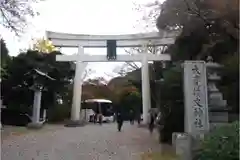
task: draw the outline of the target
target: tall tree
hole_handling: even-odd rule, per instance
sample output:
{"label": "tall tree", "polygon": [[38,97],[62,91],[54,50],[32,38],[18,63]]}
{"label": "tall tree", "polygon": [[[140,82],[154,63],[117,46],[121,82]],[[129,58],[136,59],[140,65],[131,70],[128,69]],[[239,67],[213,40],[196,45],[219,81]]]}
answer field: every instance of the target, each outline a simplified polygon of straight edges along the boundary
{"label": "tall tree", "polygon": [[170,30],[182,28],[182,34],[178,38],[176,42],[173,46],[169,48],[168,52],[171,52],[176,60],[197,59],[205,59],[209,54],[213,57],[215,61],[220,61],[225,57],[220,55],[231,54],[229,55],[237,54],[238,48],[239,36],[239,19],[238,14],[239,10],[238,5],[238,0],[226,1],[228,0],[222,0],[217,3],[213,0],[208,1],[192,0],[182,0],[178,1],[170,0],[166,0],[161,6],[161,12],[157,20],[157,25],[159,29],[168,29]]}
{"label": "tall tree", "polygon": [[[151,94],[152,102],[152,107],[156,107],[159,108],[160,106],[160,95],[161,93],[158,89],[160,85],[162,77],[162,72],[165,68],[166,64],[165,62],[158,62],[156,61],[151,64],[149,62],[149,78],[151,82]],[[119,75],[123,76],[129,80],[132,84],[136,85],[136,87],[140,89],[141,92],[141,82],[142,84],[141,77],[141,65],[137,64],[139,63],[131,62],[127,62],[126,64],[121,67],[123,68],[118,69],[119,73]],[[147,52],[151,54],[155,54],[156,55],[164,53],[165,49],[166,51],[167,46],[163,46],[157,47],[147,46]],[[141,54],[143,48],[133,48],[127,51],[125,51],[129,54]]]}
{"label": "tall tree", "polygon": [[2,18],[1,22],[0,22],[2,26],[8,28],[16,33],[16,35],[19,35],[26,27],[28,23],[27,18],[28,16],[33,17],[38,15],[33,6],[33,4],[41,1],[43,0],[1,0],[0,2],[0,6],[1,18]]}
{"label": "tall tree", "polygon": [[7,49],[5,41],[2,39],[0,39],[1,46],[0,46],[1,62],[1,78],[5,76],[3,75],[6,75],[6,71],[5,69],[7,64],[10,62],[11,58],[8,53],[8,49]]}
{"label": "tall tree", "polygon": [[3,97],[3,101],[8,107],[12,107],[18,110],[20,105],[27,110],[31,109],[33,95],[33,91],[31,91],[31,87],[34,83],[33,79],[32,70],[37,69],[47,74],[51,77],[55,79],[55,81],[51,81],[47,80],[43,81],[43,84],[46,90],[43,93],[43,100],[42,104],[43,108],[47,108],[55,104],[58,99],[62,99],[66,94],[68,89],[68,85],[70,84],[73,77],[73,71],[70,63],[60,63],[55,61],[55,56],[61,54],[60,52],[53,52],[50,54],[46,54],[40,53],[36,51],[28,51],[25,53],[20,53],[17,57],[13,57],[13,59],[6,68],[7,73],[9,73],[5,77],[2,82],[1,92]]}
{"label": "tall tree", "polygon": [[224,65],[225,66],[223,74],[223,78],[220,83],[220,87],[231,108],[238,108],[239,101],[238,100],[238,96],[239,88],[236,82],[239,80],[239,41],[239,2],[238,0],[233,0],[229,1],[225,0],[216,1],[212,0],[207,1],[193,0],[182,0],[178,1],[170,0],[166,0],[161,6],[161,12],[157,21],[157,25],[159,29],[167,29],[171,30],[173,29],[182,28],[182,34],[177,39],[175,43],[169,47],[166,51],[172,55],[173,60],[177,61],[186,60],[196,60],[200,59],[205,60],[209,55],[213,57],[213,60]]}

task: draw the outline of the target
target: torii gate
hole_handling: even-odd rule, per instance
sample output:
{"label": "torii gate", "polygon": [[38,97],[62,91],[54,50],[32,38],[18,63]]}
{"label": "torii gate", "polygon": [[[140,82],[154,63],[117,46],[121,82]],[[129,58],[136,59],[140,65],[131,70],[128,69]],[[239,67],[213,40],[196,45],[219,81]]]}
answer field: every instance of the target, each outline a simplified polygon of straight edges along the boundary
{"label": "torii gate", "polygon": [[[57,55],[56,58],[57,61],[77,61],[76,66],[74,82],[73,100],[72,104],[71,115],[71,121],[77,123],[80,121],[81,99],[82,90],[81,87],[82,85],[81,78],[83,71],[86,66],[86,62],[110,62],[114,61],[118,62],[137,61],[142,62],[142,67],[141,71],[142,75],[142,90],[143,112],[143,123],[146,124],[148,117],[148,111],[151,105],[150,91],[149,74],[148,61],[167,61],[171,60],[170,55],[166,54],[157,55],[151,54],[147,54],[147,46],[144,54],[134,55],[116,55],[116,47],[141,47],[147,44],[149,46],[161,46],[173,44],[177,35],[179,34],[179,31],[166,32],[166,31],[159,32],[155,32],[140,34],[118,35],[94,35],[74,34],[60,33],[47,31],[47,38],[52,41],[53,45],[57,47],[78,47],[78,55]],[[108,51],[107,56],[103,55],[92,55],[84,54],[84,48],[88,48],[92,48],[96,47],[98,48],[107,47]]]}

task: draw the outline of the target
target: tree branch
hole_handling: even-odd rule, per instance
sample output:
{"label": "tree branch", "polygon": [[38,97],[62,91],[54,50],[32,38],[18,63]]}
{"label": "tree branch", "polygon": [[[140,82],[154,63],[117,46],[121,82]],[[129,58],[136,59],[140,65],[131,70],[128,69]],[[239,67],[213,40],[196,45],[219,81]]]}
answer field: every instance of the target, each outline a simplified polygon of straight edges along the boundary
{"label": "tree branch", "polygon": [[3,10],[4,8],[1,7],[0,10],[3,17],[3,22],[5,20],[7,24],[10,28],[13,32],[14,31],[17,36],[19,36],[18,31],[18,29],[13,25],[12,24],[9,20],[7,16],[5,14]]}

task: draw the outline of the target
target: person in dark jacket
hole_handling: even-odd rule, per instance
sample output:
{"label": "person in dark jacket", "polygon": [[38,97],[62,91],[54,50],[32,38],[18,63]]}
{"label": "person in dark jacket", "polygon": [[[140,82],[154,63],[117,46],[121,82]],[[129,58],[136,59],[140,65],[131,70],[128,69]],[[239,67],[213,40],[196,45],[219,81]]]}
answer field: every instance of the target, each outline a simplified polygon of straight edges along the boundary
{"label": "person in dark jacket", "polygon": [[152,112],[150,112],[150,116],[149,129],[150,133],[152,134],[152,133],[154,129],[155,118],[155,114]]}
{"label": "person in dark jacket", "polygon": [[102,125],[102,114],[99,114],[98,116],[99,124]]}
{"label": "person in dark jacket", "polygon": [[97,116],[98,118],[97,113],[95,113],[93,117],[93,119],[94,125],[97,121]]}
{"label": "person in dark jacket", "polygon": [[117,114],[117,118],[118,130],[120,133],[123,123],[123,118],[121,112],[119,112]]}
{"label": "person in dark jacket", "polygon": [[130,124],[133,125],[134,123],[134,114],[133,110],[130,110],[129,116]]}
{"label": "person in dark jacket", "polygon": [[141,113],[137,114],[137,120],[139,126],[141,122],[141,114],[139,114]]}

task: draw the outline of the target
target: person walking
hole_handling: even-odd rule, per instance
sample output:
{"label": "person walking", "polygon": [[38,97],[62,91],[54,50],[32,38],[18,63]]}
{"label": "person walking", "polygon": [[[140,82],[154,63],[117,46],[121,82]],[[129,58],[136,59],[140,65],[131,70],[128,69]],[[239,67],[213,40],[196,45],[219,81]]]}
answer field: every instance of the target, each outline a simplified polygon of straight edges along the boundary
{"label": "person walking", "polygon": [[123,118],[121,112],[118,112],[117,115],[117,121],[118,127],[118,131],[121,132],[121,130],[123,123]]}
{"label": "person walking", "polygon": [[117,121],[116,120],[116,115],[117,114],[113,113],[113,122]]}
{"label": "person walking", "polygon": [[99,124],[102,125],[102,114],[100,113],[98,117],[99,121]]}
{"label": "person walking", "polygon": [[97,121],[97,116],[98,118],[97,113],[95,113],[93,117],[93,119],[94,125]]}
{"label": "person walking", "polygon": [[131,126],[132,125],[134,124],[134,115],[133,110],[130,110],[129,118]]}
{"label": "person walking", "polygon": [[152,135],[154,128],[155,118],[155,114],[152,112],[150,112],[150,116],[149,129],[149,130]]}
{"label": "person walking", "polygon": [[139,116],[137,120],[139,126],[141,122],[141,117],[140,118]]}

